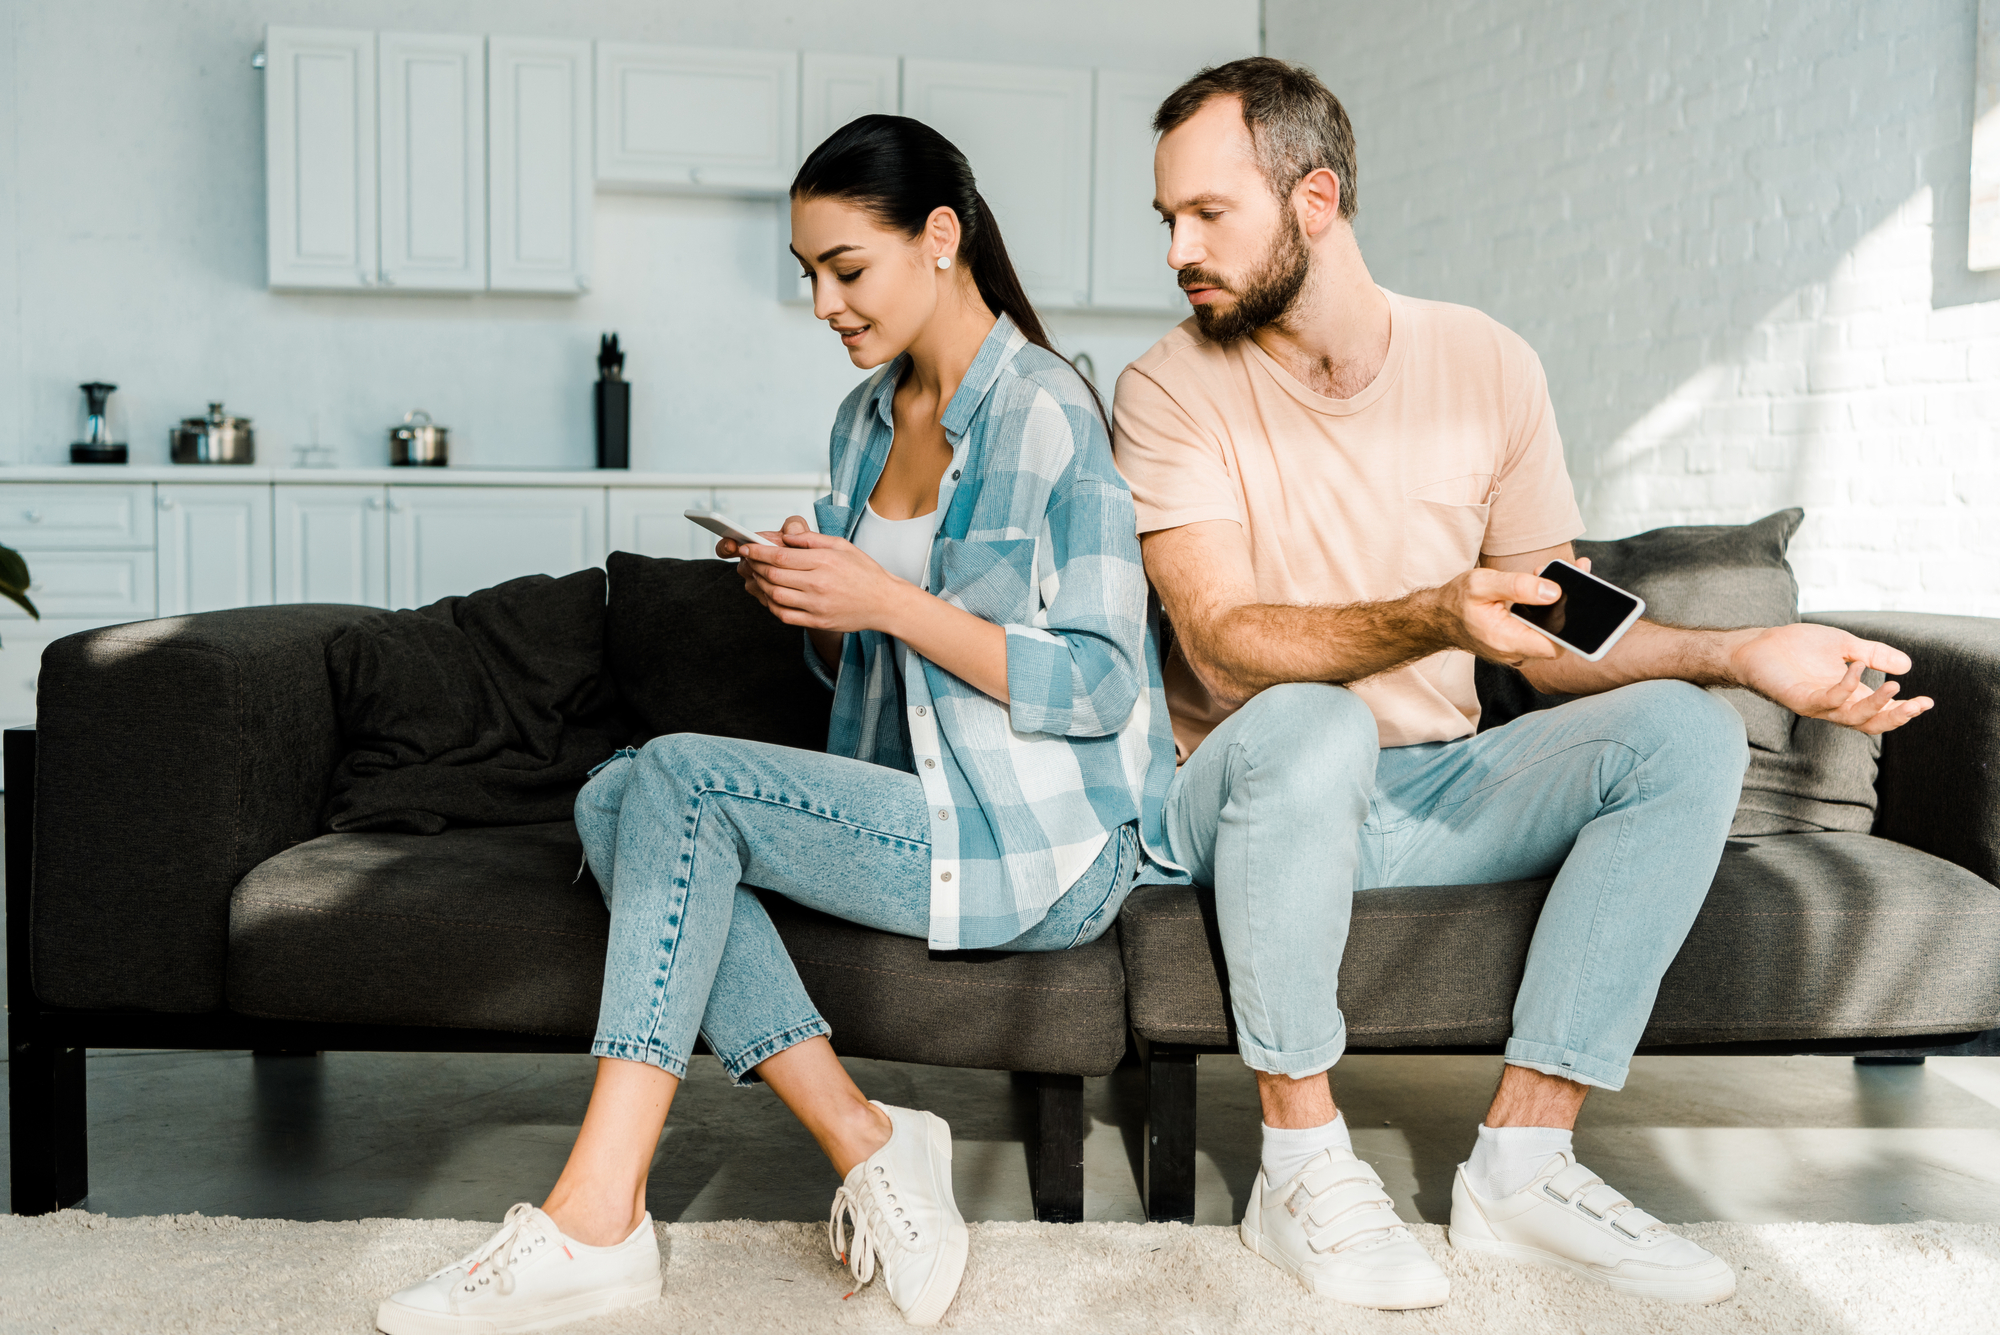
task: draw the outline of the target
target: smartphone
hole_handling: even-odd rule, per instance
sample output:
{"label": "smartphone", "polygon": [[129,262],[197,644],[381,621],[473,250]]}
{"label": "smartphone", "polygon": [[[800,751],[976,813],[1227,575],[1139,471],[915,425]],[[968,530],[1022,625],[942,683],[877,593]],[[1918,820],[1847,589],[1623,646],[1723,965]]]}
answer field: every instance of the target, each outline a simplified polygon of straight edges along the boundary
{"label": "smartphone", "polygon": [[720,512],[700,509],[688,509],[683,512],[686,518],[719,537],[731,539],[741,544],[771,545],[768,539],[748,530],[726,515]]}
{"label": "smartphone", "polygon": [[1588,661],[1600,661],[1644,612],[1644,600],[1567,562],[1558,560],[1549,562],[1540,572],[1540,577],[1556,584],[1562,592],[1560,597],[1551,604],[1512,604],[1510,613],[1560,645]]}

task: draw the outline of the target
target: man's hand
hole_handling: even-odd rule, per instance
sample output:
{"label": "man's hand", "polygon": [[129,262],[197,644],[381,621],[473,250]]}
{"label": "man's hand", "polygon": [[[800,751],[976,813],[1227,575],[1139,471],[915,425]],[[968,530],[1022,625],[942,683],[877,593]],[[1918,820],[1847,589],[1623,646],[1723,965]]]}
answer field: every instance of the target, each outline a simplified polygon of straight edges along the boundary
{"label": "man's hand", "polygon": [[1744,632],[1727,654],[1731,673],[1740,683],[1806,717],[1823,719],[1873,736],[1900,727],[1934,706],[1929,696],[1897,701],[1900,684],[1892,680],[1872,691],[1860,681],[1863,670],[1870,667],[1885,673],[1906,673],[1912,665],[1907,655],[1887,644],[1862,639],[1833,627],[1807,623]]}
{"label": "man's hand", "polygon": [[1536,575],[1478,567],[1463,573],[1432,592],[1440,632],[1452,645],[1489,660],[1515,667],[1530,659],[1555,659],[1565,651],[1544,635],[1508,614],[1512,604],[1552,604],[1562,595],[1559,586]]}

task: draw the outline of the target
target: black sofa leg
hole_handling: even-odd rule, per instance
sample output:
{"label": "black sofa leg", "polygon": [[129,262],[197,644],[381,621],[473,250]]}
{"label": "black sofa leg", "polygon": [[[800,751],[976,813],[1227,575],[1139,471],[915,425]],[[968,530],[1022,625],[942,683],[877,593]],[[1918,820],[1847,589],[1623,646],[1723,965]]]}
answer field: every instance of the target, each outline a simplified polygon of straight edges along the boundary
{"label": "black sofa leg", "polygon": [[1035,1219],[1042,1222],[1073,1223],[1082,1221],[1084,1200],[1083,1149],[1085,1126],[1082,1076],[1070,1074],[1041,1074],[1036,1077],[1036,1140],[1029,1167]]}
{"label": "black sofa leg", "polygon": [[1144,1168],[1144,1196],[1149,1221],[1194,1223],[1195,1200],[1196,1052],[1141,1041],[1140,1048],[1146,1083],[1146,1114]]}
{"label": "black sofa leg", "polygon": [[1860,1066],[1897,1066],[1924,1065],[1927,1059],[1922,1055],[1857,1055],[1854,1059],[1854,1064]]}
{"label": "black sofa leg", "polygon": [[11,1210],[17,1215],[40,1215],[79,1204],[88,1193],[84,1050],[33,1040],[21,1041],[10,1038],[9,1091]]}

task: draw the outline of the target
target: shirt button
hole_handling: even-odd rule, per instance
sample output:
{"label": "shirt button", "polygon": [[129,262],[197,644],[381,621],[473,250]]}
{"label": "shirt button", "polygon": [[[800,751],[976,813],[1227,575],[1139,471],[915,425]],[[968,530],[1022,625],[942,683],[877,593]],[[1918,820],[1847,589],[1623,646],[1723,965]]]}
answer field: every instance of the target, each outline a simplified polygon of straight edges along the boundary
{"label": "shirt button", "polygon": [[954,470],[952,474],[952,479],[955,481],[960,479],[961,475],[961,470]]}
{"label": "shirt button", "polygon": [[952,880],[952,873],[947,871],[940,874],[940,880],[944,882],[948,882]]}
{"label": "shirt button", "polygon": [[926,708],[922,706],[918,706],[915,710],[916,715],[923,718],[926,714]]}
{"label": "shirt button", "polygon": [[927,759],[924,762],[926,769],[934,769],[936,764],[935,760]]}
{"label": "shirt button", "polygon": [[950,818],[948,809],[940,809],[937,814],[940,821],[946,821]]}

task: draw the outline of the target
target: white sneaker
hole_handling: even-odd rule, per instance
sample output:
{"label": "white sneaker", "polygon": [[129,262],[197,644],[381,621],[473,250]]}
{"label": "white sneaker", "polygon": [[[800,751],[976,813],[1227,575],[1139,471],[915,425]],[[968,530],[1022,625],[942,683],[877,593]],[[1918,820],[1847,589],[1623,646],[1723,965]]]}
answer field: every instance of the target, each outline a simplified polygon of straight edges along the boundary
{"label": "white sneaker", "polygon": [[1527,1187],[1498,1201],[1482,1198],[1469,1187],[1463,1164],[1455,1175],[1449,1241],[1453,1248],[1566,1269],[1625,1293],[1671,1302],[1717,1303],[1733,1296],[1737,1278],[1729,1264],[1691,1241],[1678,1236],[1564,1152],[1553,1155]]}
{"label": "white sneaker", "polygon": [[1299,1174],[1279,1189],[1271,1190],[1261,1167],[1238,1231],[1245,1247],[1293,1274],[1312,1292],[1352,1305],[1380,1309],[1412,1309],[1443,1305],[1449,1294],[1449,1279],[1398,1217],[1377,1173],[1358,1158],[1329,1149],[1314,1157]]}
{"label": "white sneaker", "polygon": [[540,1330],[652,1300],[662,1291],[660,1256],[649,1213],[626,1240],[610,1247],[591,1247],[565,1237],[549,1216],[526,1202],[511,1207],[501,1228],[476,1251],[384,1301],[377,1312],[376,1327],[387,1335],[487,1335]]}
{"label": "white sneaker", "polygon": [[[827,1232],[834,1255],[850,1268],[859,1286],[868,1284],[879,1265],[890,1297],[912,1325],[935,1325],[953,1300],[965,1267],[969,1235],[953,1195],[951,1173],[952,1148],[949,1126],[933,1114],[875,1103],[893,1122],[889,1143],[850,1171],[834,1199]],[[850,1219],[853,1225],[851,1249],[845,1229]]]}

